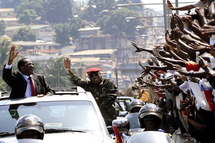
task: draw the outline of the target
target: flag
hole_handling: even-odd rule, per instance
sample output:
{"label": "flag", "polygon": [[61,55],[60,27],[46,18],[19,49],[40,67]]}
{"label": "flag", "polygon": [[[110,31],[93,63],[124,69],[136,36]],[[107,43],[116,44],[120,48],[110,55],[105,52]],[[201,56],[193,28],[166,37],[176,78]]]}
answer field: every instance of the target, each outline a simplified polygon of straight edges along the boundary
{"label": "flag", "polygon": [[200,67],[197,63],[193,62],[185,62],[186,67],[187,71],[193,70],[194,71],[199,71]]}
{"label": "flag", "polygon": [[121,136],[116,125],[114,123],[114,132],[116,137],[116,141],[118,141],[115,143],[123,143]]}

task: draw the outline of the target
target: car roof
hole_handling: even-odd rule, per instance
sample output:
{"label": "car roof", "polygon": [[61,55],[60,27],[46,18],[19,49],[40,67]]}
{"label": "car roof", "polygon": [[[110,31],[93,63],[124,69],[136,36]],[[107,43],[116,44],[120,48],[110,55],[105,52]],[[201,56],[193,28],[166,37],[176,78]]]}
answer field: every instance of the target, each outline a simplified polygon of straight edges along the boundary
{"label": "car roof", "polygon": [[36,97],[38,96],[25,98],[14,99],[10,99],[7,97],[0,98],[0,106],[3,105],[21,104],[26,103],[39,102],[43,102],[50,101],[48,102],[57,101],[63,101],[80,100],[93,101],[94,99],[91,93],[90,92],[86,92],[83,88],[79,87],[73,87],[73,90],[69,91],[56,91],[54,95],[50,96]]}
{"label": "car roof", "polygon": [[135,99],[133,97],[125,96],[120,96],[116,98],[119,99],[124,99],[125,100],[126,99],[130,99],[131,101]]}

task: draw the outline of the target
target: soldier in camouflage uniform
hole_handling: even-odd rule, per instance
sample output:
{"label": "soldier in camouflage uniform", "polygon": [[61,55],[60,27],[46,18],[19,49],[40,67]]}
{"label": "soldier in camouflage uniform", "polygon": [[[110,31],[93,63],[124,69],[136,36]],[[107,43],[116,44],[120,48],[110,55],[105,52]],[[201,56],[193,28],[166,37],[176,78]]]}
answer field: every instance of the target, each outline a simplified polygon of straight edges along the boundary
{"label": "soldier in camouflage uniform", "polygon": [[79,77],[70,71],[70,62],[71,62],[69,58],[65,58],[67,59],[64,59],[64,66],[71,81],[74,85],[79,86],[83,88],[87,91],[90,91],[94,97],[99,107],[107,126],[113,125],[112,124],[112,120],[116,118],[116,111],[114,105],[115,100],[117,95],[117,88],[115,84],[109,79],[104,79],[106,78],[101,77],[100,69],[95,68],[91,68],[87,71],[90,81],[84,81]]}

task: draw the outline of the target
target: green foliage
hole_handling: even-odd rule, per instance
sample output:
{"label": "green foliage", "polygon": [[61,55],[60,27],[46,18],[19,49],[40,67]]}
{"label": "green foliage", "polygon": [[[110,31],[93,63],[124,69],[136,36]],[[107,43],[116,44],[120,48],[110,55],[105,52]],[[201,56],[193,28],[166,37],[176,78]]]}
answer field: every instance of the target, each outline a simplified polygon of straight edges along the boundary
{"label": "green foliage", "polygon": [[85,26],[85,24],[82,19],[78,18],[75,18],[71,19],[69,23],[70,25],[71,30],[70,31],[70,36],[75,40],[77,37],[78,39],[79,34],[78,30],[81,28],[84,28]]}
{"label": "green foliage", "polygon": [[54,26],[56,35],[54,39],[56,43],[67,44],[69,44],[70,40],[69,38],[72,37],[73,40],[77,38],[79,35],[78,29],[85,27],[85,25],[83,21],[81,19],[77,18],[73,18],[69,23],[62,24],[58,24]]}
{"label": "green foliage", "polygon": [[17,30],[13,36],[13,41],[36,41],[36,34],[29,28],[20,28],[18,31]]}
{"label": "green foliage", "polygon": [[[21,2],[16,8],[16,13],[17,13],[16,17],[18,18],[22,17],[20,16],[24,14],[22,13],[26,10],[30,10],[30,9],[35,11],[37,16],[40,16],[43,21],[45,17],[45,13],[44,6],[46,4],[44,0],[22,0],[22,4]],[[31,16],[32,14],[34,15],[36,14],[32,13]]]}
{"label": "green foliage", "polygon": [[45,8],[43,7],[44,3],[43,0],[22,0],[22,4],[21,2],[16,8],[16,13],[17,13],[16,17],[19,18],[20,16],[21,15],[22,15],[25,10],[30,9],[34,10],[37,14],[38,15],[42,16],[41,15],[41,13],[45,11],[43,9]]}
{"label": "green foliage", "polygon": [[50,59],[49,63],[47,64],[45,69],[46,69],[47,72],[46,73],[45,77],[48,84],[52,87],[70,87],[71,85],[70,81],[69,81],[65,68],[64,70],[63,57],[60,58],[56,59],[57,60]]}
{"label": "green foliage", "polygon": [[5,33],[6,26],[4,20],[1,20],[0,23],[0,35],[4,35]]}
{"label": "green foliage", "polygon": [[69,44],[70,40],[69,37],[70,39],[69,29],[70,31],[70,25],[67,23],[63,24],[59,24],[55,25],[54,30],[55,28],[56,37],[55,35],[54,40],[56,43],[65,44]]}
{"label": "green foliage", "polygon": [[[3,65],[5,64],[6,60],[8,60],[8,56],[10,48],[11,42],[12,41],[8,38],[2,37],[0,39],[0,69],[3,69]],[[2,70],[0,70],[0,74],[2,75]]]}
{"label": "green foliage", "polygon": [[117,3],[120,4],[126,4],[130,3],[130,0],[118,0]]}
{"label": "green foliage", "polygon": [[100,0],[99,2],[96,0],[90,0],[88,3],[89,7],[88,7],[83,11],[81,12],[79,17],[82,19],[89,21],[91,21],[95,22],[105,14],[107,15],[110,13],[108,12],[117,8],[115,7],[116,3],[115,0]]}
{"label": "green foliage", "polygon": [[111,11],[109,15],[105,15],[105,16],[101,18],[96,22],[96,26],[100,26],[104,34],[111,34],[109,35],[119,34],[119,31],[124,32],[128,35],[134,35],[136,30],[136,26],[141,25],[143,25],[143,22],[140,20],[136,19],[129,21],[131,22],[126,22],[125,18],[128,17],[138,17],[138,13],[134,11],[129,10],[125,8],[121,9],[119,9]]}
{"label": "green foliage", "polygon": [[78,15],[83,11],[78,7],[73,7],[72,10],[73,15]]}
{"label": "green foliage", "polygon": [[71,1],[69,0],[50,0],[48,1],[47,2],[45,7],[45,11],[46,19],[49,23],[54,24],[60,23],[64,23],[68,22],[71,18],[72,17],[72,13],[71,9],[72,9]]}
{"label": "green foliage", "polygon": [[88,4],[91,5],[96,5],[97,8],[99,8],[99,7],[103,9],[107,9],[111,10],[116,4],[116,1],[114,0],[98,0],[100,1],[96,0],[89,0]]}
{"label": "green foliage", "polygon": [[20,16],[19,20],[18,21],[19,23],[23,23],[27,25],[31,24],[34,20],[38,17],[35,11],[31,9],[26,9],[28,10],[24,10],[23,12]]}
{"label": "green foliage", "polygon": [[96,11],[97,10],[93,7],[91,6],[93,5],[89,5],[89,7],[85,9],[85,10],[81,12],[79,17],[82,19],[89,21],[94,21],[95,22],[97,20],[98,14]]}
{"label": "green foliage", "polygon": [[42,74],[42,75],[46,72],[45,69],[41,68],[41,63],[39,62],[34,62],[33,60],[34,64],[34,73],[38,74]]}
{"label": "green foliage", "polygon": [[[2,74],[2,70],[4,65],[8,59],[9,49],[10,51],[11,40],[9,38],[1,37],[0,40],[0,70],[1,68],[0,73],[1,76]],[[0,91],[4,91],[8,89],[6,88],[10,89],[7,87],[7,85],[0,76]]]}
{"label": "green foliage", "polygon": [[21,3],[22,0],[1,0],[0,2],[1,8],[14,8]]}
{"label": "green foliage", "polygon": [[17,13],[16,17],[19,18],[22,13],[23,15],[23,12],[27,9],[32,9],[32,7],[29,1],[30,0],[22,0],[22,4],[21,2],[16,8],[16,15]]}
{"label": "green foliage", "polygon": [[40,16],[44,17],[45,15],[44,5],[46,4],[44,0],[29,0],[31,4],[31,9],[35,10],[37,15]]}

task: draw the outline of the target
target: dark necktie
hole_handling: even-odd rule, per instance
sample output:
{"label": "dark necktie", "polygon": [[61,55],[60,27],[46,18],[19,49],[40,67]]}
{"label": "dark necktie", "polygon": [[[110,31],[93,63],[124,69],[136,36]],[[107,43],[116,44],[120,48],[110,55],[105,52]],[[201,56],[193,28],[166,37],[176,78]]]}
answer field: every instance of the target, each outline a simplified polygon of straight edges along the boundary
{"label": "dark necktie", "polygon": [[31,77],[27,78],[30,80],[31,90],[32,96],[36,96],[36,90]]}

